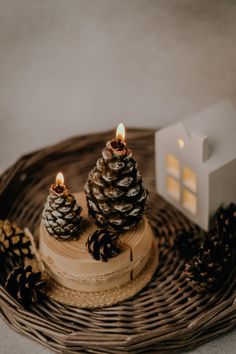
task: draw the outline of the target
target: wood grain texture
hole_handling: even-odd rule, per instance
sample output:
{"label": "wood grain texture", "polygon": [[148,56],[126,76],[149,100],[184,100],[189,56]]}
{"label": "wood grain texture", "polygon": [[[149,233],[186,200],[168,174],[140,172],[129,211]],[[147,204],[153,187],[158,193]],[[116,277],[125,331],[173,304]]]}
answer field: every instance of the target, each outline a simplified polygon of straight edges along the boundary
{"label": "wood grain texture", "polygon": [[[154,156],[153,131],[128,130],[127,143],[133,149],[146,185],[150,192],[149,200],[148,217],[155,233],[161,243],[160,263],[153,279],[140,293],[131,299],[114,306],[101,309],[82,309],[60,304],[55,301],[48,299],[42,304],[33,307],[30,311],[26,311],[7,294],[1,286],[0,294],[1,315],[13,329],[32,338],[57,352],[76,353],[179,353],[202,344],[236,326],[236,304],[235,300],[236,272],[234,267],[223,285],[213,293],[199,294],[190,288],[183,274],[184,261],[173,247],[173,238],[177,230],[188,228],[192,225],[185,217],[156,194],[154,188]],[[58,170],[63,170],[67,178],[69,188],[73,191],[82,189],[89,173],[106,142],[112,135],[111,131],[106,133],[72,138],[51,147],[24,156],[1,176],[0,191],[0,217],[16,221],[23,227],[28,226],[33,233],[38,229],[41,214],[48,189]]]}

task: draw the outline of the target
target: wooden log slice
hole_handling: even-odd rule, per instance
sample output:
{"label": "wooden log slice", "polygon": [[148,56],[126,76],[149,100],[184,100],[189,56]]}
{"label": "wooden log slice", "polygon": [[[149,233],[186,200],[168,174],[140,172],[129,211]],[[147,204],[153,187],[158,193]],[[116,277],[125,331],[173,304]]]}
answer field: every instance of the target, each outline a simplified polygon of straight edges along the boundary
{"label": "wooden log slice", "polygon": [[122,286],[124,284],[135,279],[143,270],[149,261],[155,244],[153,234],[146,217],[134,228],[121,236],[121,253],[116,257],[109,259],[108,262],[100,261],[95,260],[88,252],[86,245],[87,240],[90,234],[95,231],[97,227],[92,220],[88,218],[88,214],[85,196],[83,192],[75,194],[79,204],[83,207],[82,215],[83,219],[82,232],[77,239],[68,241],[61,241],[49,235],[43,223],[40,226],[40,254],[48,272],[52,278],[59,284],[71,290],[87,292],[94,292],[103,291]]}

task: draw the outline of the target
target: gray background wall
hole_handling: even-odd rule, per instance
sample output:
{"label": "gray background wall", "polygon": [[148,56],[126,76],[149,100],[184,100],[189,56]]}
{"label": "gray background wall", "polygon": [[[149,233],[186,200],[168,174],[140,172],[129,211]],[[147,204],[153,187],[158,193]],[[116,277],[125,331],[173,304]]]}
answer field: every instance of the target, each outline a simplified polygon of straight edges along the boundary
{"label": "gray background wall", "polygon": [[236,104],[236,49],[235,45],[236,29],[236,1],[197,0],[27,0],[0,0],[0,169],[4,168],[22,153],[59,140],[71,135],[115,127],[122,119],[127,125],[145,127],[159,127],[186,117],[225,97],[230,97]]}
{"label": "gray background wall", "polygon": [[[53,0],[0,0],[0,172],[4,169],[23,153],[54,142],[71,135],[114,128],[120,120],[130,126],[149,127],[159,127],[186,117],[228,96],[236,106],[236,1],[232,0]],[[43,353],[47,351],[13,333],[0,321],[1,335],[0,353]],[[196,353],[234,353],[235,333],[227,337],[194,352]]]}

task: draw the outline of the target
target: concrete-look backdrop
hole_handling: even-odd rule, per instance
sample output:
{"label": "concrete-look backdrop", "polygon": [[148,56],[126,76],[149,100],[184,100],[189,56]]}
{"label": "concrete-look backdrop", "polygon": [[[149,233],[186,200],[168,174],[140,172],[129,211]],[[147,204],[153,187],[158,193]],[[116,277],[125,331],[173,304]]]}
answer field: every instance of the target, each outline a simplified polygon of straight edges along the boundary
{"label": "concrete-look backdrop", "polygon": [[[122,121],[128,126],[151,127],[160,127],[187,117],[226,97],[230,98],[236,108],[236,0],[229,0],[0,0],[0,172],[22,154],[72,135],[115,128],[118,122]],[[0,353],[25,354],[50,352],[10,330],[0,321],[1,337]],[[194,351],[194,353],[235,353],[236,335],[234,331],[229,335]]]}
{"label": "concrete-look backdrop", "polygon": [[131,126],[150,127],[159,127],[184,118],[227,96],[236,104],[236,1],[222,0],[55,0],[0,0],[0,169],[4,168],[15,160],[20,154],[72,135],[111,128],[121,121]]}

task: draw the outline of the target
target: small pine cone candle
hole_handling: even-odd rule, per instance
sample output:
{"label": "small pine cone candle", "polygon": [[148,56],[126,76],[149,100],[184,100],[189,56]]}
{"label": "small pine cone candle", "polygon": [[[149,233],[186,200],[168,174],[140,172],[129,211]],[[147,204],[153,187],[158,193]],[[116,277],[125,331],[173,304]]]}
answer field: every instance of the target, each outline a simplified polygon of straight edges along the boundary
{"label": "small pine cone candle", "polygon": [[0,253],[3,254],[9,255],[11,257],[15,256],[18,257],[22,258],[27,257],[31,257],[31,243],[29,238],[24,232],[18,225],[7,220],[0,220]]}
{"label": "small pine cone candle", "polygon": [[229,242],[232,246],[236,246],[236,204],[232,203],[231,203],[226,207],[221,207],[219,210],[216,215],[216,228],[218,232],[226,242]]}
{"label": "small pine cone candle", "polygon": [[124,232],[133,228],[141,219],[144,213],[146,206],[147,191],[144,187],[140,172],[139,172],[136,161],[132,157],[132,151],[126,147],[124,140],[124,135],[119,135],[119,128],[124,126],[120,125],[117,130],[117,138],[107,142],[106,146],[102,153],[102,157],[97,160],[96,167],[90,171],[85,188],[89,213],[99,227],[112,229],[120,233]]}
{"label": "small pine cone candle", "polygon": [[33,303],[35,303],[41,300],[42,296],[42,291],[46,284],[46,280],[42,279],[42,275],[41,272],[33,272],[31,265],[26,267],[17,267],[12,270],[9,274],[6,281],[5,286],[6,290],[20,303],[25,307],[29,307]]}
{"label": "small pine cone candle", "polygon": [[71,194],[69,190],[65,188],[63,175],[60,172],[57,176],[55,184],[51,186],[49,194],[46,203],[44,207],[43,216],[43,222],[49,234],[54,237],[63,240],[67,240],[79,235],[80,231],[81,213],[82,209],[76,201],[75,197]]}
{"label": "small pine cone candle", "polygon": [[120,253],[119,240],[119,235],[115,233],[105,229],[98,229],[90,235],[87,242],[87,247],[88,251],[95,260],[101,260],[105,262],[107,262],[109,258],[111,258],[115,257]]}
{"label": "small pine cone candle", "polygon": [[198,255],[195,256],[185,264],[185,274],[191,286],[196,290],[200,292],[204,291],[213,287],[221,280],[225,273],[231,261],[232,257],[232,253],[231,248],[228,244],[224,242],[220,236],[216,234],[214,235],[208,234],[205,239],[201,244]]}

